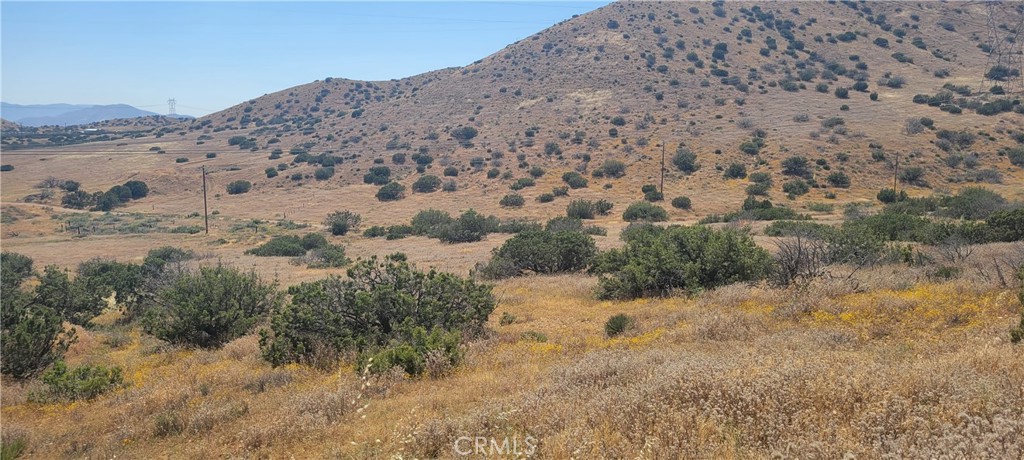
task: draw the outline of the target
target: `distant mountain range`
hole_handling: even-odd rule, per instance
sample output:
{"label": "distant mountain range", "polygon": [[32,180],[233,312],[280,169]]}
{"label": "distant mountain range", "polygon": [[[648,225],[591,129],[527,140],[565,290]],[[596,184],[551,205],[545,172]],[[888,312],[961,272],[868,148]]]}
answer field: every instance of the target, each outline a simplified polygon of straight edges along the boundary
{"label": "distant mountain range", "polygon": [[[0,114],[6,120],[26,126],[36,127],[50,125],[79,125],[115,119],[132,118],[159,115],[156,113],[143,110],[124,104],[102,105],[52,104],[36,105],[24,105],[5,103],[0,103]],[[175,115],[179,118],[190,119],[195,118],[187,115]]]}

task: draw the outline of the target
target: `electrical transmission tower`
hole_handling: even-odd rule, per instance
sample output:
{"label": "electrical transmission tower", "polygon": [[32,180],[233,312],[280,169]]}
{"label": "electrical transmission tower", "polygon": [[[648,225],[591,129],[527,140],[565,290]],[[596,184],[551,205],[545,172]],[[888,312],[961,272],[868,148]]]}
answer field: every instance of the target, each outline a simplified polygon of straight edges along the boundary
{"label": "electrical transmission tower", "polygon": [[1024,91],[1024,43],[1021,35],[1024,30],[1024,4],[1017,2],[989,0],[985,2],[987,13],[987,31],[988,61],[984,69],[981,84],[981,90],[986,91],[993,85],[1002,86],[1006,92],[1015,92]]}
{"label": "electrical transmission tower", "polygon": [[168,114],[171,115],[176,115],[176,101],[174,98],[170,98],[167,102],[168,102]]}

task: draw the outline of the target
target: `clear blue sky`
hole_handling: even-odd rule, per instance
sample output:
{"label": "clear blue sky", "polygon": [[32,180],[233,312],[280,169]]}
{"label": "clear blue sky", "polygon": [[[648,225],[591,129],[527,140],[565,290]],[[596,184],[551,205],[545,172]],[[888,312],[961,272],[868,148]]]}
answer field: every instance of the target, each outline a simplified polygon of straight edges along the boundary
{"label": "clear blue sky", "polygon": [[604,2],[323,2],[301,3],[257,2],[0,2],[0,79],[0,97],[5,102],[21,104],[66,103],[91,104],[124,103],[165,114],[167,98],[177,99],[178,113],[200,116],[269,93],[330,76],[375,81],[399,78],[441,68],[466,65],[556,23],[609,3]]}

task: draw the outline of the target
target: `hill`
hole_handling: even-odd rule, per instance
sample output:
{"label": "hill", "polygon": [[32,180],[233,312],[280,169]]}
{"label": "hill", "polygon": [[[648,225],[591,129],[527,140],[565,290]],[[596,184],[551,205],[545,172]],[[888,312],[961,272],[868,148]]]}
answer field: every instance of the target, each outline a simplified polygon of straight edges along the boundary
{"label": "hill", "polygon": [[[153,112],[143,110],[124,104],[102,105],[83,105],[61,104],[33,105],[23,105],[3,103],[2,112],[6,118],[22,125],[31,127],[84,125],[118,119],[126,119],[157,116],[155,117],[163,117]],[[193,117],[185,115],[179,115],[170,118],[183,119],[192,119]]]}
{"label": "hill", "polygon": [[[668,157],[665,196],[693,195],[697,213],[729,212],[744,198],[747,182],[722,177],[733,164],[772,175],[775,185],[765,193],[777,201],[784,198],[782,162],[792,156],[804,157],[810,165],[801,173],[812,187],[799,201],[871,199],[879,188],[891,183],[897,156],[903,169],[920,173],[906,185],[912,191],[967,182],[1012,183],[1022,175],[999,151],[1018,144],[1014,136],[1022,130],[1017,96],[996,94],[1015,87],[1016,79],[992,75],[1005,81],[985,80],[989,59],[984,5],[945,3],[734,3],[698,5],[625,1],[564,21],[465,67],[445,69],[399,80],[371,82],[329,78],[263,96],[179,126],[161,128],[155,135],[177,132],[175,138],[141,139],[115,147],[100,143],[95,149],[144,156],[153,148],[200,160],[206,152],[219,152],[225,160],[210,162],[219,183],[245,178],[255,183],[255,191],[278,203],[296,187],[336,190],[359,183],[369,166],[384,164],[407,188],[420,175],[455,167],[458,204],[493,208],[509,186],[536,165],[549,173],[537,188],[523,191],[529,200],[546,191],[564,172],[576,170],[589,177],[609,158],[624,162],[627,171],[622,178],[592,177],[588,193],[604,195],[623,205],[640,198],[641,185],[658,182],[663,145]],[[681,144],[694,154],[698,169],[689,175],[672,166],[672,157]],[[312,180],[316,163],[327,156],[335,171],[330,180]],[[284,162],[288,173],[265,179],[264,170]],[[369,205],[376,189],[349,190]],[[415,156],[427,164],[418,173]],[[491,167],[499,170],[497,178],[487,178]],[[1018,9],[1004,12],[1008,22]]]}

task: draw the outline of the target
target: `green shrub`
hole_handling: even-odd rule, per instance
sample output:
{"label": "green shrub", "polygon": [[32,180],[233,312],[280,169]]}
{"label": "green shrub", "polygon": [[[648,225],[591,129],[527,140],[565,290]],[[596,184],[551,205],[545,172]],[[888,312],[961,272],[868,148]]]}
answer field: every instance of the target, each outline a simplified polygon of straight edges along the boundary
{"label": "green shrub", "polygon": [[838,171],[830,174],[826,179],[828,183],[834,187],[843,188],[849,188],[851,182],[849,176],[842,172]]}
{"label": "green shrub", "polygon": [[412,188],[413,191],[419,193],[431,193],[437,191],[441,185],[441,179],[433,175],[424,175],[419,178],[413,183]]}
{"label": "green shrub", "polygon": [[314,172],[314,178],[320,181],[327,180],[334,176],[335,172],[334,167],[318,167]]}
{"label": "green shrub", "polygon": [[666,211],[662,208],[656,205],[646,202],[635,202],[629,206],[623,214],[623,219],[630,222],[643,221],[658,222],[667,220],[668,216]]}
{"label": "green shrub", "polygon": [[632,327],[634,321],[630,316],[623,314],[617,314],[608,319],[605,324],[605,335],[610,338],[620,335]]}
{"label": "green shrub", "polygon": [[307,250],[304,246],[301,238],[293,235],[285,235],[283,236],[276,236],[265,243],[255,248],[249,249],[244,253],[260,257],[295,257],[305,255]]}
{"label": "green shrub", "polygon": [[562,179],[570,188],[574,189],[585,188],[588,184],[588,180],[577,172],[571,171],[563,174]]}
{"label": "green shrub", "polygon": [[951,218],[977,220],[986,219],[993,213],[1007,207],[1007,200],[997,193],[981,187],[964,187],[956,195],[942,199],[942,204],[945,208],[940,214]]}
{"label": "green shrub", "polygon": [[595,216],[595,208],[594,203],[588,200],[579,199],[571,201],[567,206],[566,211],[567,216],[569,217],[581,219],[593,219]]}
{"label": "green shrub", "polygon": [[[453,351],[458,343],[453,334],[472,336],[480,333],[496,303],[489,286],[450,274],[433,271],[421,272],[410,266],[401,255],[392,255],[382,260],[375,257],[361,261],[348,270],[348,279],[333,277],[288,288],[293,300],[273,314],[269,330],[261,331],[260,345],[264,358],[276,366],[291,362],[315,364],[320,356],[332,352],[337,356],[352,351],[361,353],[360,365],[366,366],[370,357],[394,348],[410,347],[419,351],[418,355],[425,358],[429,351],[441,348]],[[380,356],[372,362],[382,361],[375,370],[386,370],[396,364],[421,362],[407,348]],[[407,372],[416,373],[418,367],[402,365]],[[329,364],[337,363],[337,359],[329,359]]]}
{"label": "green shrub", "polygon": [[484,236],[492,230],[493,226],[488,218],[471,209],[462,214],[456,219],[445,225],[438,226],[431,229],[431,236],[437,238],[446,243],[454,243],[473,242],[482,240]]}
{"label": "green shrub", "polygon": [[610,159],[606,159],[601,167],[595,170],[595,174],[600,173],[601,176],[615,178],[619,178],[625,175],[626,169],[626,164],[620,160]]}
{"label": "green shrub", "polygon": [[[593,238],[578,231],[566,230],[527,231],[514,236],[493,252],[492,258],[487,265],[479,268],[480,275],[491,278],[501,278],[520,275],[526,272],[545,274],[579,271],[585,269],[597,252]],[[548,228],[557,226],[549,222]],[[582,227],[581,221],[575,220]]]}
{"label": "green shrub", "polygon": [[682,144],[680,144],[672,160],[673,164],[681,171],[687,174],[690,174],[698,170],[700,166],[696,161],[696,155]]}
{"label": "green shrub", "polygon": [[265,174],[267,178],[273,178],[279,175],[278,171],[274,168],[272,167],[270,168],[266,168],[265,170]]}
{"label": "green shrub", "polygon": [[26,379],[36,375],[52,363],[61,358],[75,339],[74,330],[65,331],[62,317],[50,307],[36,301],[37,297],[34,293],[21,289],[22,284],[32,275],[32,259],[17,253],[1,252],[0,257],[0,317],[0,354],[3,358],[0,362],[0,372],[16,379]]}
{"label": "green shrub", "polygon": [[[369,168],[368,172],[363,177],[364,183],[381,186],[386,185],[391,182],[391,171],[389,167],[385,166],[374,166]],[[404,155],[403,153],[402,161],[404,162]]]}
{"label": "green shrub", "polygon": [[538,202],[543,203],[548,203],[554,201],[555,197],[555,195],[551,193],[545,193],[538,195],[537,200]]}
{"label": "green shrub", "polygon": [[352,261],[346,257],[345,246],[336,244],[325,244],[310,248],[310,250],[307,254],[306,259],[309,268],[337,268],[344,267]]}
{"label": "green shrub", "polygon": [[2,164],[4,165],[0,165],[0,172],[7,172],[12,171],[14,170],[14,166],[10,164]]}
{"label": "green shrub", "polygon": [[810,164],[807,158],[801,156],[787,157],[782,163],[782,174],[806,178],[811,176],[812,172],[810,168]]}
{"label": "green shrub", "polygon": [[171,343],[207,348],[218,347],[249,332],[254,325],[261,321],[265,314],[277,308],[281,301],[281,296],[275,285],[263,282],[255,272],[245,273],[233,268],[220,265],[214,267],[204,267],[195,272],[183,274],[155,293],[156,302],[148,311],[143,323],[146,332]]}
{"label": "green shrub", "polygon": [[538,178],[542,177],[545,173],[544,169],[538,166],[534,166],[529,170],[529,174],[534,178]]}
{"label": "green shrub", "polygon": [[90,400],[123,384],[123,373],[121,368],[116,366],[108,368],[100,365],[81,365],[70,369],[62,360],[58,361],[40,377],[45,387],[40,393],[30,393],[30,400],[45,403],[80,400]]}
{"label": "green shrub", "polygon": [[908,197],[905,191],[901,191],[898,195],[895,190],[891,188],[886,188],[880,190],[876,196],[879,201],[886,204],[906,200]]}
{"label": "green shrub", "polygon": [[516,191],[521,190],[527,187],[535,186],[536,182],[532,177],[523,178],[517,179],[514,183],[510,185],[510,189]]}
{"label": "green shrub", "polygon": [[747,174],[745,165],[738,163],[731,163],[725,170],[723,174],[725,178],[730,179],[740,179],[745,178]]}
{"label": "green shrub", "polygon": [[419,212],[412,218],[411,223],[414,235],[431,235],[435,229],[445,226],[453,222],[452,217],[446,212],[432,209],[428,209]]}
{"label": "green shrub", "polygon": [[435,328],[428,333],[423,327],[412,328],[408,339],[379,351],[360,354],[356,368],[377,374],[384,373],[398,366],[408,375],[415,376],[427,373],[434,377],[442,375],[459,364],[462,359],[461,342],[462,336],[458,331],[447,332],[440,328]]}
{"label": "green shrub", "polygon": [[443,171],[443,175],[447,177],[453,177],[458,176],[459,171],[457,167],[451,166],[447,166]]}
{"label": "green shrub", "polygon": [[488,169],[487,176],[488,179],[492,179],[496,178],[500,175],[500,171],[496,168],[493,168],[489,170]]}
{"label": "green shrub", "polygon": [[801,179],[797,178],[783,183],[783,191],[788,194],[794,196],[798,196],[803,195],[809,192],[810,188],[809,184],[805,181]]}
{"label": "green shrub", "polygon": [[672,199],[671,204],[674,208],[688,210],[692,208],[692,203],[690,198],[685,196],[680,196]]}
{"label": "green shrub", "polygon": [[357,231],[362,219],[360,215],[350,211],[335,211],[327,216],[324,221],[324,226],[328,228],[332,235],[338,236],[347,234],[350,231]]}
{"label": "green shrub", "polygon": [[990,214],[986,220],[986,224],[990,233],[990,239],[993,241],[1002,241],[1007,242],[1024,240],[1024,208],[1018,208],[1018,209],[999,211]]}
{"label": "green shrub", "polygon": [[919,167],[908,167],[903,169],[902,169],[898,175],[898,177],[901,182],[915,184],[923,184],[923,180],[924,172],[923,168]]}
{"label": "green shrub", "polygon": [[769,273],[771,262],[768,252],[757,246],[749,235],[733,230],[717,230],[702,226],[685,227],[673,226],[666,229],[651,227],[630,237],[623,249],[613,249],[600,254],[594,265],[596,273],[601,274],[599,297],[607,299],[630,299],[640,297],[667,295],[676,289],[694,292],[738,282],[761,280]]}
{"label": "green shrub", "polygon": [[508,194],[503,197],[502,198],[499,203],[501,207],[510,207],[517,208],[521,207],[525,204],[525,200],[522,196],[518,194],[512,193],[513,194]]}
{"label": "green shrub", "polygon": [[405,186],[397,182],[390,182],[381,187],[377,192],[375,196],[380,201],[386,202],[389,201],[396,201],[404,198]]}
{"label": "green shrub", "polygon": [[232,195],[241,194],[247,193],[251,188],[252,184],[248,181],[244,180],[236,180],[228,184],[226,188],[228,194]]}

